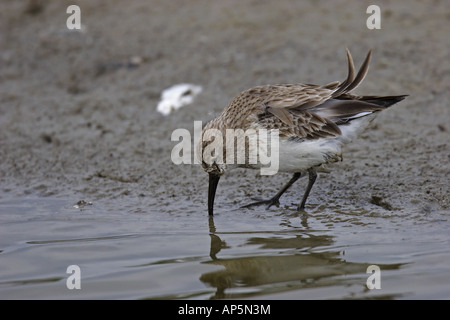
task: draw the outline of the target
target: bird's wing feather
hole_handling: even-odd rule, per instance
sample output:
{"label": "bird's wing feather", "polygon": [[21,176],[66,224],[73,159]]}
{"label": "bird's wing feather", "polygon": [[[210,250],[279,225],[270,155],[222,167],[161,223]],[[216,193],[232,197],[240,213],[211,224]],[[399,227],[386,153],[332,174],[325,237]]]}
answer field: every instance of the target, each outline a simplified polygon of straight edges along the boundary
{"label": "bird's wing feather", "polygon": [[302,110],[306,110],[321,104],[330,99],[333,93],[339,84],[340,83],[335,82],[325,86],[321,86],[305,84],[287,85],[285,86],[281,85],[267,86],[267,92],[269,92],[262,102],[266,112],[267,111],[288,125],[293,126],[294,122],[295,113]]}
{"label": "bird's wing feather", "polygon": [[263,112],[260,116],[260,125],[270,128],[278,127],[282,135],[291,135],[300,138],[308,138],[331,137],[340,135],[341,131],[336,123],[340,122],[341,118],[345,120],[351,119],[356,115],[360,114],[364,115],[383,108],[371,101],[362,101],[351,95],[350,91],[356,88],[363,80],[367,74],[372,53],[369,51],[360,69],[356,75],[353,60],[349,50],[347,50],[348,70],[347,78],[341,83],[337,81],[323,86],[311,84],[293,84],[261,86],[248,91],[257,96]]}
{"label": "bird's wing feather", "polygon": [[295,139],[314,139],[328,137],[335,137],[342,134],[338,126],[332,121],[328,119],[307,111],[299,111],[295,113],[289,113],[291,125],[287,123],[278,117],[268,112],[261,114],[258,121],[258,127],[268,130],[278,129],[280,137],[283,137]]}

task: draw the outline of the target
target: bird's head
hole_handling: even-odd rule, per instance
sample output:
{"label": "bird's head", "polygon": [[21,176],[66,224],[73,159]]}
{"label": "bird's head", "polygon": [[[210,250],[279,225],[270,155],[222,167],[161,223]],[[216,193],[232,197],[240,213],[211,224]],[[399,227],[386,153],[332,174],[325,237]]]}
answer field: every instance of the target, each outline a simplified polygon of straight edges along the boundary
{"label": "bird's head", "polygon": [[221,130],[214,128],[214,120],[206,125],[202,132],[200,141],[198,141],[196,148],[197,159],[200,164],[201,162],[202,167],[209,175],[208,204],[208,209],[209,215],[213,216],[213,209],[215,194],[220,177],[225,173],[227,166],[224,161],[225,157],[224,152],[224,137]]}
{"label": "bird's head", "polygon": [[202,167],[206,173],[220,176],[227,170],[227,166],[225,162],[226,155],[225,153],[226,151],[224,147],[225,145],[225,136],[221,130],[214,128],[213,123],[209,122],[203,129],[201,134],[201,138],[198,142],[196,146],[197,149],[196,152],[198,163],[201,163]]}
{"label": "bird's head", "polygon": [[204,160],[202,160],[202,166],[203,170],[209,174],[220,176],[225,173],[225,172],[227,168],[226,164],[225,164],[221,162],[217,163],[215,159],[211,159],[211,162],[208,162]]}

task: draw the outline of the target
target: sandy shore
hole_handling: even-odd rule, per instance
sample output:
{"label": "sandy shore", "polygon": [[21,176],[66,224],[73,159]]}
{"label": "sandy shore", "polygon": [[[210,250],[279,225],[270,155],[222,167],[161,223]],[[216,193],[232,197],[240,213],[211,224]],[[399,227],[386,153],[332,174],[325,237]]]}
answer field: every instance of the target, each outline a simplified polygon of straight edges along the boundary
{"label": "sandy shore", "polygon": [[[169,155],[175,143],[169,140],[175,128],[193,129],[193,120],[207,121],[219,113],[236,94],[255,85],[271,83],[310,82],[321,84],[344,79],[346,75],[345,47],[350,48],[358,66],[371,47],[375,53],[368,76],[357,92],[363,94],[410,95],[405,101],[381,114],[362,137],[346,148],[343,162],[336,165],[331,174],[321,174],[309,199],[312,205],[328,204],[396,210],[416,210],[425,212],[449,209],[450,67],[450,39],[448,35],[450,8],[445,1],[382,2],[381,6],[381,30],[368,30],[366,8],[362,3],[353,1],[317,2],[267,1],[141,1],[70,1],[42,1],[42,7],[30,8],[26,1],[2,1],[0,5],[0,161],[1,197],[20,197],[26,195],[69,197],[91,201],[120,198],[129,211],[139,210],[135,200],[139,198],[140,206],[153,210],[206,213],[207,176],[198,165],[173,165]],[[262,177],[255,172],[235,171],[220,182],[217,211],[248,202],[248,196],[270,196],[287,180],[290,176]],[[203,90],[194,103],[166,116],[155,111],[162,91],[176,83],[191,83],[202,86]],[[67,9],[68,4],[78,4],[81,10],[82,31],[66,29]],[[288,204],[297,200],[298,195],[291,191],[282,202]]]}

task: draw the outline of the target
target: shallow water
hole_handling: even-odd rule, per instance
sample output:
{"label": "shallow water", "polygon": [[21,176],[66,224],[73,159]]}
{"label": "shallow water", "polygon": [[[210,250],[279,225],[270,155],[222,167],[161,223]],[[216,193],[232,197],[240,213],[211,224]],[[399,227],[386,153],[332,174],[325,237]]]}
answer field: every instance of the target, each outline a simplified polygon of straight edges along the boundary
{"label": "shallow water", "polygon": [[[219,212],[212,220],[203,211],[195,214],[116,211],[109,209],[120,203],[95,203],[79,207],[66,199],[25,197],[18,199],[3,199],[0,203],[0,298],[5,299],[191,299],[243,298],[274,299],[360,299],[370,298],[393,299],[450,299],[450,257],[448,212],[409,213],[382,210],[370,212],[366,210],[347,212],[341,208],[312,207],[306,212],[297,212],[291,208],[257,209],[237,209]],[[81,289],[68,289],[67,280],[72,274],[66,272],[69,265],[79,265]],[[367,273],[370,264],[380,267],[380,289],[368,289],[366,282],[372,273]]]}

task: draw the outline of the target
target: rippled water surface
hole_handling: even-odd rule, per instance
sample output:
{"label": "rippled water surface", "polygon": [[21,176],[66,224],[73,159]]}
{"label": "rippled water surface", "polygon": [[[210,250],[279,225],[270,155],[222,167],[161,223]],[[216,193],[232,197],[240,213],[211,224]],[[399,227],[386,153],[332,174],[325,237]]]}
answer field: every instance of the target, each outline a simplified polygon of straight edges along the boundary
{"label": "rippled water surface", "polygon": [[[5,299],[95,299],[170,299],[177,298],[200,299],[235,298],[279,299],[377,298],[387,299],[450,298],[450,257],[448,212],[438,211],[397,212],[384,210],[347,212],[341,208],[316,207],[304,212],[297,212],[291,208],[257,209],[253,210],[239,209],[220,212],[210,220],[204,212],[172,214],[141,210],[134,212],[123,210],[112,211],[113,203],[103,204],[99,202],[78,206],[66,199],[39,198],[3,199],[0,203],[0,298]],[[68,290],[67,279],[72,275],[66,272],[69,265],[79,265],[81,289]],[[366,282],[373,273],[367,273],[370,264],[380,267],[380,289],[368,289]]]}

